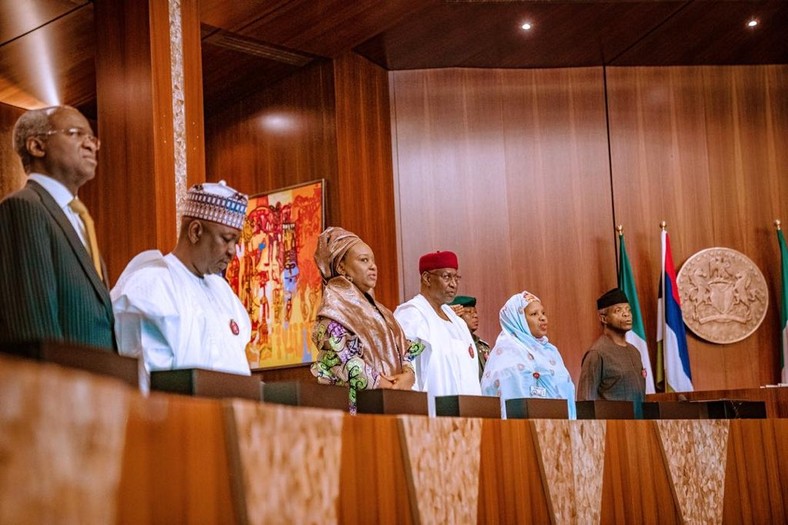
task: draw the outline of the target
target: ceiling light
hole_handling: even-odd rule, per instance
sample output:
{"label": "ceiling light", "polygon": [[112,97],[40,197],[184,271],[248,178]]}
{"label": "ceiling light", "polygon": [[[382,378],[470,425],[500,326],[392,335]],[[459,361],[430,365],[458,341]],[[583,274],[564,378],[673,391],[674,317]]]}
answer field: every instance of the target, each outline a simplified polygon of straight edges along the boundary
{"label": "ceiling light", "polygon": [[759,23],[759,21],[755,18],[751,18],[747,23],[747,27],[751,28],[755,28]]}
{"label": "ceiling light", "polygon": [[531,30],[532,28],[532,24],[529,22],[525,22],[520,26],[522,30],[527,31]]}

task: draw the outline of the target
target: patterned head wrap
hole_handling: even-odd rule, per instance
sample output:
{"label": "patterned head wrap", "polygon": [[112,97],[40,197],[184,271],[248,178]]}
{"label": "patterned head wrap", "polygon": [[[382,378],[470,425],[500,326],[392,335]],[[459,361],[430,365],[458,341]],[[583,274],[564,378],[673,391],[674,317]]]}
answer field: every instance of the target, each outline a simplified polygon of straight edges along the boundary
{"label": "patterned head wrap", "polygon": [[546,337],[536,339],[531,332],[525,317],[525,308],[532,302],[541,302],[539,298],[526,290],[511,297],[502,308],[499,314],[500,323],[503,330],[523,343],[529,345],[535,342],[542,344],[548,343]]}
{"label": "patterned head wrap", "polygon": [[363,241],[356,235],[340,227],[329,227],[318,236],[317,247],[314,256],[315,261],[323,279],[326,281],[337,275],[336,266],[346,254],[352,246]]}
{"label": "patterned head wrap", "polygon": [[225,181],[221,180],[217,183],[206,183],[194,185],[187,191],[186,204],[183,215],[188,217],[205,220],[225,225],[239,230],[243,228],[248,201],[247,195],[241,193],[228,186]]}

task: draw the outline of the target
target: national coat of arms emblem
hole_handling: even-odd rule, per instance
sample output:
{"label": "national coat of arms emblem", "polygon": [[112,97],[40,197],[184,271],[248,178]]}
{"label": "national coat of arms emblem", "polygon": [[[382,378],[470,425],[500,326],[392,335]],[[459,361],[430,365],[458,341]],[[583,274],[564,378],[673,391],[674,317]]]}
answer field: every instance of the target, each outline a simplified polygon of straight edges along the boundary
{"label": "national coat of arms emblem", "polygon": [[722,344],[740,341],[753,333],[764,319],[768,305],[768,291],[764,277],[756,265],[742,253],[728,248],[715,247],[703,250],[693,255],[684,264],[676,277],[681,299],[684,322],[697,336],[712,342]]}

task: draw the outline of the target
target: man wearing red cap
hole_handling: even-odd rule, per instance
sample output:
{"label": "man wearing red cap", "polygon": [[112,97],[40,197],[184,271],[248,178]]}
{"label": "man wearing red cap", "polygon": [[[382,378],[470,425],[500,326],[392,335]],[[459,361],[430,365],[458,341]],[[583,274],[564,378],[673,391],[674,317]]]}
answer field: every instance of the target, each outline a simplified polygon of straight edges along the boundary
{"label": "man wearing red cap", "polygon": [[467,324],[447,305],[454,299],[460,279],[456,254],[449,251],[440,251],[424,255],[419,259],[420,293],[396,309],[394,315],[410,341],[421,340],[425,345],[425,350],[415,361],[417,379],[415,388],[429,393],[430,415],[434,415],[434,396],[455,395],[481,395],[478,373],[479,365],[477,352]]}

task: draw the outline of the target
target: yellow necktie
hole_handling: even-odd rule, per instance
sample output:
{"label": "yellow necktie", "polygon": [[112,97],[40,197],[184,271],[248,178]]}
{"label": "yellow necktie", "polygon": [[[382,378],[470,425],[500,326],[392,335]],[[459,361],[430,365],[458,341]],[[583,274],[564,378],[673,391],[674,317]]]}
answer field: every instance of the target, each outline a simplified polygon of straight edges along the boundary
{"label": "yellow necktie", "polygon": [[86,234],[89,247],[89,251],[95,268],[100,278],[103,280],[100,258],[95,230],[94,222],[85,205],[77,198],[74,198],[69,204],[72,210],[78,214],[85,226]]}

